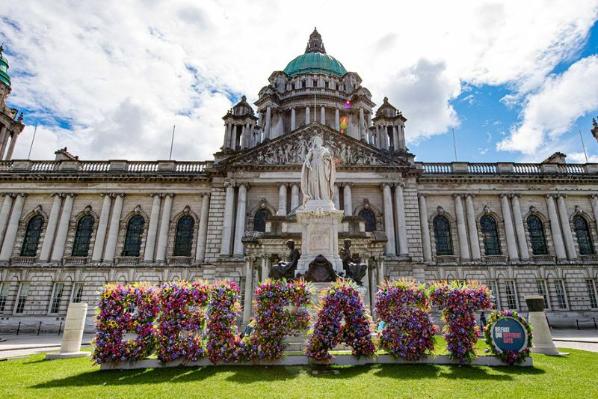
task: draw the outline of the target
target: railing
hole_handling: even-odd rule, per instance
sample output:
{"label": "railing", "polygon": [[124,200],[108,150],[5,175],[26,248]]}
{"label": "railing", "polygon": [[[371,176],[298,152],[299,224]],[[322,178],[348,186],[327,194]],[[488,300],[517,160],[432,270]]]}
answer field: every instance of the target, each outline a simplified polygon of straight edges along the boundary
{"label": "railing", "polygon": [[208,168],[212,165],[212,161],[203,161],[199,162],[187,161],[180,162],[174,161],[123,161],[119,160],[113,161],[81,161],[75,160],[51,161],[12,160],[14,161],[0,161],[0,173],[70,173],[93,174],[109,173],[132,174],[204,174]]}
{"label": "railing", "polygon": [[516,163],[518,164],[513,164],[513,172],[517,174],[535,174],[542,173],[541,164],[525,163]]}
{"label": "railing", "polygon": [[128,171],[131,172],[154,172],[158,171],[158,166],[159,166],[157,162],[145,161],[130,161],[132,162],[127,162],[128,166]]}
{"label": "railing", "polygon": [[598,164],[557,164],[541,163],[537,164],[531,163],[473,163],[463,162],[441,163],[428,163],[422,162],[417,164],[424,174],[431,174],[435,175],[444,174],[448,174],[503,175],[507,174],[524,175],[547,174],[559,174],[563,175],[598,174]]}
{"label": "railing", "polygon": [[426,173],[437,174],[448,174],[452,173],[452,165],[449,163],[423,163],[424,172]]}
{"label": "railing", "polygon": [[468,173],[479,174],[493,174],[497,173],[497,168],[496,164],[488,163],[471,163],[469,164],[468,165]]}

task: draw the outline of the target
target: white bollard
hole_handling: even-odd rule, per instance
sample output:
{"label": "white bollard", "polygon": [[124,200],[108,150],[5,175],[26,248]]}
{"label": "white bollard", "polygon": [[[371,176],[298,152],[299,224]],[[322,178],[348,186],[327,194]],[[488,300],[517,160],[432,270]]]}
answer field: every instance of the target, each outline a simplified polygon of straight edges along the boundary
{"label": "white bollard", "polygon": [[533,337],[532,342],[533,345],[531,351],[535,353],[539,353],[549,355],[558,355],[560,354],[553,341],[544,310],[544,297],[539,295],[526,297],[526,301],[529,311],[528,321],[532,328]]}
{"label": "white bollard", "polygon": [[88,356],[89,352],[81,352],[81,346],[87,312],[88,307],[87,303],[70,303],[67,313],[60,351],[59,353],[51,353],[46,355],[46,359],[50,360],[53,359],[79,357]]}

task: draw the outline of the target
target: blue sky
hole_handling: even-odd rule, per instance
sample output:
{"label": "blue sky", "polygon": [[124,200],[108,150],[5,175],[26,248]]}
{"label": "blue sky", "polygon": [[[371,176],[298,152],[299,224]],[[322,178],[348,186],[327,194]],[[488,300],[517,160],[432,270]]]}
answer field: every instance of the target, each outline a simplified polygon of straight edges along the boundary
{"label": "blue sky", "polygon": [[14,87],[8,103],[24,112],[27,125],[14,154],[21,159],[28,155],[34,124],[39,125],[32,159],[51,159],[55,150],[66,146],[82,159],[162,159],[168,156],[172,124],[177,124],[173,158],[184,160],[208,160],[221,144],[224,132],[222,117],[243,93],[252,103],[272,71],[282,70],[291,59],[303,52],[310,31],[317,26],[328,52],[342,62],[348,70],[358,72],[378,105],[385,96],[407,116],[406,132],[408,147],[421,161],[453,161],[452,132],[454,128],[459,160],[486,162],[503,161],[535,162],[558,150],[568,154],[570,162],[584,161],[578,130],[582,132],[590,160],[598,163],[598,143],[590,136],[591,116],[598,116],[598,0],[576,0],[574,8],[569,1],[422,1],[405,3],[328,1],[308,0],[299,8],[271,0],[254,0],[240,3],[232,0],[142,0],[81,3],[64,0],[48,1],[0,2],[0,40],[4,41]]}

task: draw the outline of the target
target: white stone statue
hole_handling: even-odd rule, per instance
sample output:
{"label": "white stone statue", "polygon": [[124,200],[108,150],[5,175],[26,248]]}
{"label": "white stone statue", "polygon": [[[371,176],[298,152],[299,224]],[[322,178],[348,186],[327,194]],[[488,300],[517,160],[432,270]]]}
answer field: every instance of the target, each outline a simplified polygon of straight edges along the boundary
{"label": "white stone statue", "polygon": [[303,195],[303,202],[304,206],[309,200],[317,200],[332,201],[334,192],[334,184],[336,176],[335,163],[332,153],[328,148],[324,147],[322,137],[316,136],[312,139],[312,143],[303,163],[301,179],[301,188]]}

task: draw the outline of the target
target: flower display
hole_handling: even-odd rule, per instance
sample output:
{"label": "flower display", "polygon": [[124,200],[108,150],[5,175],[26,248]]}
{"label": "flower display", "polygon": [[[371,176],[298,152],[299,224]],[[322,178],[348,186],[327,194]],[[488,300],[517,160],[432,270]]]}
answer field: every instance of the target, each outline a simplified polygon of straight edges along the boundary
{"label": "flower display", "polygon": [[[488,322],[484,330],[485,340],[494,355],[509,365],[512,365],[522,363],[530,354],[530,350],[532,346],[532,331],[531,327],[524,318],[521,317],[516,311],[508,310],[504,310],[500,311],[496,311],[492,312],[488,319]],[[515,351],[499,351],[492,340],[491,331],[492,326],[502,317],[510,317],[519,321],[524,327],[528,336],[527,344],[525,348],[519,352]]]}
{"label": "flower display", "polygon": [[437,327],[433,325],[429,317],[430,307],[429,295],[423,284],[418,285],[414,281],[406,280],[397,280],[395,281],[387,281],[383,283],[376,295],[376,312],[379,318],[384,322],[380,337],[380,347],[390,352],[393,356],[412,361],[421,359],[434,349],[434,335],[437,331]]}
{"label": "flower display", "polygon": [[240,310],[239,297],[239,287],[235,282],[229,281],[220,281],[212,285],[207,313],[207,326],[206,330],[207,342],[206,346],[208,357],[213,363],[222,362],[233,362],[238,360],[240,343],[240,338],[238,337],[236,321]]}
{"label": "flower display", "polygon": [[[305,352],[308,357],[320,362],[327,362],[333,359],[329,351],[342,341],[352,347],[352,355],[357,356],[372,356],[375,352],[375,347],[371,335],[371,319],[366,310],[360,296],[355,283],[344,279],[339,279],[327,289],[321,292],[321,308],[318,313],[318,317],[312,331],[309,335]],[[344,316],[345,323],[341,324]]]}
{"label": "flower display", "polygon": [[[155,332],[153,324],[159,310],[159,303],[156,296],[156,288],[143,284],[124,285],[120,284],[108,284],[101,293],[97,312],[95,346],[92,358],[96,364],[140,360],[150,355],[155,348]],[[135,338],[129,339],[125,338],[126,333],[136,334]]]}
{"label": "flower display", "polygon": [[478,328],[476,324],[474,311],[492,308],[491,296],[490,290],[485,286],[474,282],[467,284],[456,282],[449,283],[441,282],[432,286],[431,298],[433,303],[442,309],[442,319],[446,323],[443,331],[451,357],[463,364],[471,362],[475,357],[474,347],[478,338]]}
{"label": "flower display", "polygon": [[249,360],[260,360],[265,359],[272,360],[281,359],[285,348],[284,337],[295,332],[307,329],[309,325],[309,315],[304,306],[311,302],[310,289],[303,279],[290,282],[283,280],[272,280],[268,279],[258,285],[255,292],[256,310],[255,319],[250,323],[255,329],[254,333],[244,338],[242,344],[243,358]]}
{"label": "flower display", "polygon": [[169,283],[162,285],[158,295],[160,303],[160,314],[157,320],[157,339],[158,343],[157,354],[159,359],[163,362],[169,362],[180,358],[189,361],[195,361],[204,356],[204,349],[202,333],[204,318],[204,308],[207,304],[210,288],[205,282],[188,282]]}

